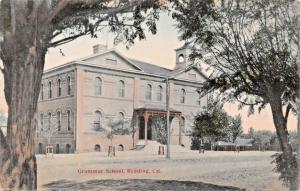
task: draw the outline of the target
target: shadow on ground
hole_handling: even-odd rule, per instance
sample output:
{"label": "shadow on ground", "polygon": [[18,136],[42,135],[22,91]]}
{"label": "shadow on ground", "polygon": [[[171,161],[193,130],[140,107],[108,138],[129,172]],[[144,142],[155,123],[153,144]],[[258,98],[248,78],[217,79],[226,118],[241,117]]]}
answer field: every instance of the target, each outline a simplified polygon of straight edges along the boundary
{"label": "shadow on ground", "polygon": [[66,190],[71,191],[88,190],[121,191],[181,191],[238,191],[242,191],[246,189],[241,189],[234,187],[225,186],[221,186],[199,182],[167,180],[160,180],[138,179],[126,179],[124,180],[91,180],[84,182],[77,182],[73,181],[63,180],[52,182],[43,186],[44,189],[51,191],[60,191],[60,190],[64,191]]}

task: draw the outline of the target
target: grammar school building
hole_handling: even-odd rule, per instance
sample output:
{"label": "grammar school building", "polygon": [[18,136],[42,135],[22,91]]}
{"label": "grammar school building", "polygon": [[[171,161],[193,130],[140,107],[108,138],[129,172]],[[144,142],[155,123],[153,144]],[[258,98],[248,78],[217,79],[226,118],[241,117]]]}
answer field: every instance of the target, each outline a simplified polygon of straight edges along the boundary
{"label": "grammar school building", "polygon": [[188,60],[189,49],[186,45],[176,50],[176,63],[173,70],[168,69],[152,64],[126,57],[114,49],[108,50],[104,45],[94,45],[93,54],[87,57],[44,71],[38,105],[38,120],[36,148],[36,153],[44,153],[47,145],[53,146],[54,153],[97,152],[107,151],[110,143],[105,133],[99,129],[108,127],[109,122],[115,120],[131,121],[132,133],[124,135],[116,135],[113,140],[113,144],[119,150],[131,150],[135,144],[147,144],[148,140],[155,140],[151,123],[152,118],[166,115],[166,78],[170,85],[170,109],[171,131],[171,144],[177,144],[189,148],[191,143],[189,135],[193,124],[194,115],[201,111],[202,107],[207,104],[207,97],[200,97],[197,90],[207,78]]}

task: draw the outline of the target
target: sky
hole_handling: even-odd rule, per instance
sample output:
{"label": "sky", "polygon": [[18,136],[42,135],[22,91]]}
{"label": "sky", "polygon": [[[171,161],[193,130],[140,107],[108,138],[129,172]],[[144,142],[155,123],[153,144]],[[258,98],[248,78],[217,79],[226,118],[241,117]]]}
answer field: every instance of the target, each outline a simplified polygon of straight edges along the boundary
{"label": "sky", "polygon": [[[158,23],[157,24],[158,32],[155,36],[149,33],[146,34],[146,40],[140,41],[137,40],[133,46],[128,49],[122,43],[114,47],[113,42],[114,35],[105,31],[101,32],[96,40],[89,37],[82,37],[70,43],[54,48],[49,49],[46,57],[45,70],[79,58],[85,57],[92,54],[92,46],[96,44],[104,44],[108,45],[108,48],[115,48],[125,56],[148,62],[154,64],[171,69],[175,67],[175,53],[174,49],[181,47],[184,43],[178,39],[179,34],[175,26],[175,22],[166,14],[162,14]],[[224,107],[228,114],[232,116],[240,114],[242,117],[242,123],[243,131],[246,133],[251,126],[256,130],[268,130],[275,131],[272,119],[271,111],[269,106],[258,114],[257,112],[249,117],[247,114],[247,109],[239,110],[237,104],[230,104],[226,103]],[[297,124],[296,117],[291,114],[288,121],[288,130],[295,130]],[[7,111],[7,107],[5,101],[3,91],[0,91],[0,109]],[[3,89],[3,77],[1,73],[0,89]]]}

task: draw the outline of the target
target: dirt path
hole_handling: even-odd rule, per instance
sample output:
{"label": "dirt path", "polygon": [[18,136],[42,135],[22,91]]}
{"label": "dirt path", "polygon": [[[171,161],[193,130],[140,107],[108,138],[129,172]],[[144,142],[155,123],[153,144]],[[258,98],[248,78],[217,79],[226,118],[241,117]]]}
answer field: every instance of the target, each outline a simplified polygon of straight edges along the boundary
{"label": "dirt path", "polygon": [[56,181],[60,181],[64,180],[84,183],[90,180],[109,180],[113,179],[117,180],[132,179],[172,180],[183,181],[203,182],[216,185],[229,186],[244,188],[251,191],[254,190],[281,191],[285,190],[278,180],[278,175],[272,171],[274,165],[270,163],[272,160],[271,156],[273,152],[240,152],[239,154],[232,152],[206,152],[204,155],[197,152],[184,153],[172,153],[172,160],[167,160],[163,157],[149,153],[133,151],[118,153],[115,158],[108,158],[105,153],[74,154],[68,155],[57,155],[52,158],[46,158],[43,156],[38,156],[38,184],[41,189],[43,185]]}

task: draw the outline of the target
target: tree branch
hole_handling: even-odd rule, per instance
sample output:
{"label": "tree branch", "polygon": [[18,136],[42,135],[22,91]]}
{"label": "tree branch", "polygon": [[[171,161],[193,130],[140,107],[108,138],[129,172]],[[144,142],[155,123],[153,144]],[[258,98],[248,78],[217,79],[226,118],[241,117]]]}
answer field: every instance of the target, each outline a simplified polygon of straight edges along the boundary
{"label": "tree branch", "polygon": [[288,118],[291,108],[291,104],[288,104],[286,110],[284,118],[285,122],[286,124],[288,119]]}
{"label": "tree branch", "polygon": [[56,7],[54,9],[53,8],[49,14],[48,18],[47,16],[47,21],[46,21],[49,25],[55,17],[59,14],[60,14],[60,12],[72,1],[70,0],[60,0]]}

